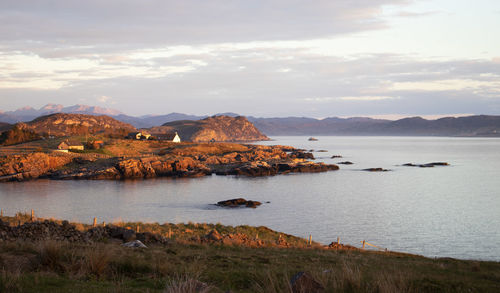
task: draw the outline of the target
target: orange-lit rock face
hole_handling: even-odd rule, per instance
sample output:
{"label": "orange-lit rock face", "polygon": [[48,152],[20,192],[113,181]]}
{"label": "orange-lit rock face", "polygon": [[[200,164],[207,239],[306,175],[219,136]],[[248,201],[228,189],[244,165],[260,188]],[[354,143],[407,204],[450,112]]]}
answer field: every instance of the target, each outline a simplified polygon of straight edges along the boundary
{"label": "orange-lit rock face", "polygon": [[263,134],[250,122],[244,117],[216,116],[197,121],[177,121],[167,123],[160,127],[154,128],[160,131],[177,131],[183,141],[201,142],[216,141],[224,142],[231,141],[245,141],[268,140],[269,138]]}

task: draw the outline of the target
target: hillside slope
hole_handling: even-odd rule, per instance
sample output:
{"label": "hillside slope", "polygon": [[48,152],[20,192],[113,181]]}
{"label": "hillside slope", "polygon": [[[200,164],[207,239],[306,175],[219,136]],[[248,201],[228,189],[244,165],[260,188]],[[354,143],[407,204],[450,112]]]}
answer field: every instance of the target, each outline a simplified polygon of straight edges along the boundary
{"label": "hillside slope", "polygon": [[44,135],[50,133],[50,135],[59,136],[79,135],[88,133],[92,134],[97,133],[125,134],[135,130],[134,126],[104,115],[99,116],[80,114],[70,114],[58,113],[37,118],[32,121],[25,123],[20,123],[24,128],[32,130],[39,134]]}
{"label": "hillside slope", "polygon": [[149,129],[153,133],[161,133],[177,131],[181,137],[182,140],[186,141],[201,142],[214,140],[217,141],[245,141],[268,140],[268,137],[263,134],[250,122],[244,117],[240,116],[236,117],[224,116],[214,116],[195,121],[191,120],[183,120],[166,123],[161,127],[156,127]]}
{"label": "hillside slope", "polygon": [[12,125],[8,123],[0,122],[0,132],[7,130],[12,128]]}

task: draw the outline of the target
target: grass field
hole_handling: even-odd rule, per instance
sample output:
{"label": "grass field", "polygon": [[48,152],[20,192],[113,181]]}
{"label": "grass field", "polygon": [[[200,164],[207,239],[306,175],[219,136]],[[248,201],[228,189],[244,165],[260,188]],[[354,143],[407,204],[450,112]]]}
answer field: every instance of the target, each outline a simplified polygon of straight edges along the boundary
{"label": "grass field", "polygon": [[248,151],[248,147],[241,144],[231,143],[192,143],[186,142],[178,143],[174,143],[166,141],[156,141],[108,138],[108,137],[98,135],[89,137],[83,136],[61,137],[39,140],[20,144],[7,146],[0,146],[0,155],[23,154],[37,152],[51,152],[56,149],[59,143],[66,140],[77,141],[84,143],[91,140],[97,140],[104,141],[104,145],[102,149],[94,150],[85,150],[84,153],[97,153],[119,157],[135,157],[149,155],[162,155],[167,153],[174,155],[189,155],[202,153],[208,155],[219,155],[232,152],[243,152]]}
{"label": "grass field", "polygon": [[[192,243],[186,240],[195,235],[202,235],[214,227],[221,233],[260,233],[262,238],[275,239],[279,233],[263,227],[242,226],[238,227],[204,224],[170,224],[120,223],[124,226],[140,227],[141,231],[163,233],[170,229],[175,229],[173,240],[164,245],[150,245],[145,249],[122,248],[119,241],[108,239],[89,244],[47,241],[33,242],[0,242],[0,292],[228,292],[291,292],[290,280],[297,272],[306,271],[325,288],[325,292],[500,292],[500,263],[449,259],[433,259],[409,254],[351,250],[328,250],[316,245],[306,247],[304,239],[290,237],[289,242],[296,241],[296,246],[292,248],[264,247],[258,248],[234,245]],[[27,215],[19,215],[18,220],[27,220]],[[87,225],[79,224],[78,229],[87,229]]]}
{"label": "grass field", "polygon": [[209,292],[225,292],[229,290],[236,292],[290,292],[289,279],[300,270],[308,272],[330,292],[498,292],[500,288],[500,263],[465,261],[449,259],[431,259],[414,256],[399,256],[365,252],[332,251],[315,249],[250,248],[246,247],[215,245],[189,245],[178,243],[144,249],[133,249],[122,247],[114,243],[100,243],[88,245],[78,245],[51,241],[36,243],[0,243],[0,291],[5,292],[176,292],[191,292],[174,289],[195,280],[207,284]]}

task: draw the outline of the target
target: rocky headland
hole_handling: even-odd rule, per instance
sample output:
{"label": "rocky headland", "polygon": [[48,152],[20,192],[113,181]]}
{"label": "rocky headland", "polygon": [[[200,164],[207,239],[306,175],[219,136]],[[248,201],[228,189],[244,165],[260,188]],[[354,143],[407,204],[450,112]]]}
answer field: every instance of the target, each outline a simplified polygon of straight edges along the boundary
{"label": "rocky headland", "polygon": [[94,153],[44,153],[40,152],[10,155],[0,157],[0,182],[15,181],[22,181],[40,178],[44,178],[61,180],[68,179],[108,179],[112,180],[129,179],[140,179],[162,177],[199,177],[213,174],[222,175],[257,176],[268,176],[291,173],[316,172],[322,172],[339,169],[337,165],[320,163],[309,161],[303,158],[311,158],[312,155],[288,146],[270,146],[211,143],[209,144],[190,144],[172,145],[162,149],[156,154],[136,156],[112,156]]}

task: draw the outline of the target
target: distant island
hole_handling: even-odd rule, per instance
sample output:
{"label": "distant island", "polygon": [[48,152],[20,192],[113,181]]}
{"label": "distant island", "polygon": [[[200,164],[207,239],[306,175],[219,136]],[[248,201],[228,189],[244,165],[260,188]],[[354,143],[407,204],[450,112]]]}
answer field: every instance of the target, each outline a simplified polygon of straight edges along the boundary
{"label": "distant island", "polygon": [[[392,136],[445,136],[484,137],[500,137],[500,116],[490,115],[475,115],[464,117],[447,117],[434,120],[429,120],[418,117],[414,117],[395,120],[375,119],[363,117],[342,118],[332,117],[321,119],[302,117],[282,117],[270,118],[246,117],[259,131],[268,136],[291,135],[299,135],[308,136],[317,135]],[[163,115],[148,115],[137,117],[124,114],[117,110],[85,105],[77,105],[66,107],[60,105],[49,104],[39,109],[25,107],[14,111],[0,112],[0,131],[7,129],[13,124],[19,122],[27,122],[41,116],[57,113],[63,113],[97,115],[105,115],[138,128],[144,128],[159,127],[172,122],[183,121],[197,121],[211,117],[184,114],[175,112]],[[242,115],[234,113],[219,113],[214,116],[238,117]],[[191,122],[192,126],[197,123]]]}

